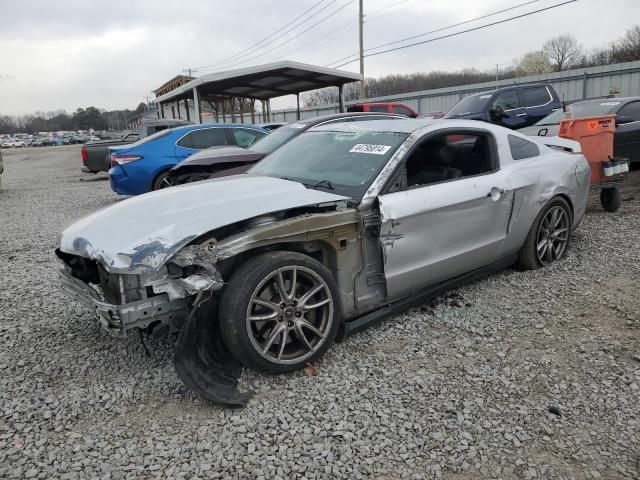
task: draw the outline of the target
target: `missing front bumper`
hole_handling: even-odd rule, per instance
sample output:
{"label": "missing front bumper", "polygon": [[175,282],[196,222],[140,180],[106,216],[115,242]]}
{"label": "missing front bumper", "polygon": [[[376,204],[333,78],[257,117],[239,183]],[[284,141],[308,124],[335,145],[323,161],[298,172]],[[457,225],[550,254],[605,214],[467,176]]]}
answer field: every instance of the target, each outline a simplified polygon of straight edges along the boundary
{"label": "missing front bumper", "polygon": [[102,301],[97,291],[86,283],[72,276],[66,269],[62,269],[60,277],[62,290],[81,303],[91,308],[95,308],[101,326],[109,333],[116,336],[126,336],[126,332],[133,328],[144,328],[156,321],[169,324],[173,321],[186,318],[190,303],[190,298],[181,298],[170,300],[166,294],[159,295],[120,305],[115,305]]}

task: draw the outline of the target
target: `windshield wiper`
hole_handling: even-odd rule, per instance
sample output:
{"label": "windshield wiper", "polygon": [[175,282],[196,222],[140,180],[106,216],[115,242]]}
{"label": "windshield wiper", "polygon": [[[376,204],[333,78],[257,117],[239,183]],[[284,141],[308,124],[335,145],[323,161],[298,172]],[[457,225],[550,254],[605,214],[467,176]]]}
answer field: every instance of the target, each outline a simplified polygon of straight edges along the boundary
{"label": "windshield wiper", "polygon": [[312,188],[317,187],[324,187],[330,190],[334,190],[334,188],[332,184],[329,180],[325,179],[318,182],[314,184],[308,186]]}

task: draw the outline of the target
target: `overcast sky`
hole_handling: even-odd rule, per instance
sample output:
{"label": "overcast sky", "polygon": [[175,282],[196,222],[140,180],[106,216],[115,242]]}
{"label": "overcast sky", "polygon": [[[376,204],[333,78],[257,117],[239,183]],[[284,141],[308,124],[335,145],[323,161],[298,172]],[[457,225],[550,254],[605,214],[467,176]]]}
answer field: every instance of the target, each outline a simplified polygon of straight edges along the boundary
{"label": "overcast sky", "polygon": [[[236,54],[273,33],[316,4],[320,0],[111,0],[102,2],[66,0],[1,0],[0,5],[0,115],[64,109],[72,113],[77,107],[95,106],[106,109],[133,108],[157,87],[186,68],[206,66]],[[372,76],[430,70],[495,69],[496,63],[506,66],[527,51],[539,49],[546,38],[565,32],[575,35],[587,49],[606,44],[640,21],[640,0],[579,0],[574,3],[514,21],[451,38],[366,59],[365,73]],[[313,12],[324,9],[301,26],[252,53],[224,65],[235,68],[286,59],[324,65],[357,51],[357,0],[324,0]],[[520,4],[527,0],[364,0],[366,18],[365,31],[365,48],[371,47],[447,26]],[[520,8],[483,20],[432,35],[437,36],[480,25],[559,3],[564,0],[539,0]],[[282,46],[266,52],[343,7],[347,6],[308,31]],[[355,62],[342,68],[356,71],[359,63]],[[291,99],[282,99],[276,105],[293,104]],[[199,68],[195,75],[217,71]]]}

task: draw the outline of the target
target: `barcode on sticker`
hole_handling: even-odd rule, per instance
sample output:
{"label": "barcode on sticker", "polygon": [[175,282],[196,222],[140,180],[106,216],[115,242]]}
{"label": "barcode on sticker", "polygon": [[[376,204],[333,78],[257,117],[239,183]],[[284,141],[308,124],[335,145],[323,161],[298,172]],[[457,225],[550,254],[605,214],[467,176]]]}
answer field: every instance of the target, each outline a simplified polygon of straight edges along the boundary
{"label": "barcode on sticker", "polygon": [[382,155],[386,154],[391,147],[386,145],[364,144],[356,144],[350,149],[349,153],[365,153],[369,154]]}

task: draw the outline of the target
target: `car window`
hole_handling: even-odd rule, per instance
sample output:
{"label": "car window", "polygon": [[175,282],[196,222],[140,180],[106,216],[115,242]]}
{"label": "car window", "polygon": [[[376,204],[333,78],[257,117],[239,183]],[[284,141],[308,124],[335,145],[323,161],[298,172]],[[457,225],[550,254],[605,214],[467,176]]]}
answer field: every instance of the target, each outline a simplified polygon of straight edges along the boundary
{"label": "car window", "polygon": [[521,90],[523,106],[526,107],[532,107],[544,105],[552,101],[552,97],[546,87],[528,87]]}
{"label": "car window", "polygon": [[624,115],[630,117],[635,121],[640,121],[640,101],[636,101],[629,103],[622,107],[617,113],[619,115]]}
{"label": "car window", "polygon": [[508,135],[508,140],[511,152],[512,158],[515,160],[519,160],[539,156],[540,152],[538,145],[533,142],[527,140],[513,135]]}
{"label": "car window", "polygon": [[295,122],[281,127],[262,138],[248,148],[249,150],[254,152],[268,154],[272,152],[294,137],[306,130],[309,126],[307,123]]}
{"label": "car window", "polygon": [[352,105],[347,108],[347,112],[363,112],[364,110],[363,106],[361,105]]}
{"label": "car window", "polygon": [[231,131],[234,137],[235,141],[237,145],[243,148],[247,148],[254,144],[260,139],[266,135],[266,134],[257,130],[240,128],[232,128]]}
{"label": "car window", "polygon": [[445,118],[449,118],[457,116],[483,112],[492,96],[491,92],[481,94],[469,96],[459,101],[445,116]]}
{"label": "car window", "polygon": [[145,137],[132,144],[131,147],[136,147],[153,141],[164,137],[169,135],[170,134],[170,130],[164,130],[162,131],[161,131]]}
{"label": "car window", "polygon": [[224,128],[205,128],[192,131],[181,139],[178,143],[179,146],[187,148],[198,149],[204,149],[212,146],[225,145],[227,144]]}
{"label": "car window", "polygon": [[414,113],[408,108],[404,106],[400,105],[393,105],[392,107],[393,113],[404,115],[411,117],[413,117]]}
{"label": "car window", "polygon": [[249,174],[285,178],[302,183],[311,188],[316,188],[355,198],[361,198],[377,174],[407,137],[406,133],[364,131],[306,131],[266,157],[250,170]]}
{"label": "car window", "polygon": [[387,105],[371,105],[368,107],[368,111],[371,112],[388,112],[388,108]]}
{"label": "car window", "polygon": [[519,98],[516,90],[509,90],[499,94],[492,103],[492,108],[495,109],[501,108],[504,111],[519,108],[520,104]]}
{"label": "car window", "polygon": [[492,152],[490,135],[485,133],[472,134],[465,132],[458,133],[450,132],[450,133],[432,136],[417,145],[405,162],[406,188],[415,188],[445,181],[451,181],[494,171],[497,167],[497,163]]}

